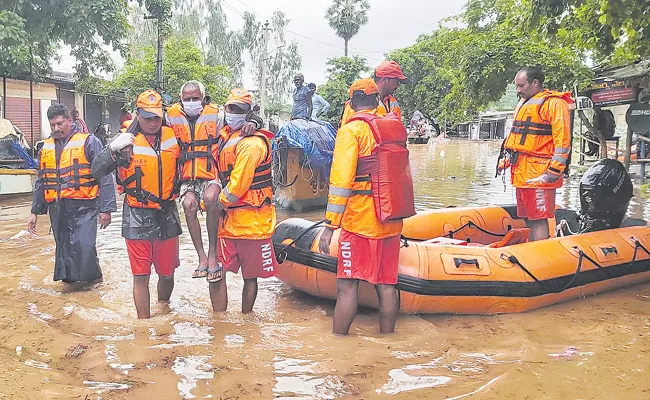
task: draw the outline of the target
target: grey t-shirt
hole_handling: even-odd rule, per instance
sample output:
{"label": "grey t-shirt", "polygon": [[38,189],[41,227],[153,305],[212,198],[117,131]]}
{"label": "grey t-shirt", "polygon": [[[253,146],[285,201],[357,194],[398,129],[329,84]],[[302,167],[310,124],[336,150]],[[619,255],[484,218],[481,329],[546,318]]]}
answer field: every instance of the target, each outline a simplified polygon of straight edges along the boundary
{"label": "grey t-shirt", "polygon": [[307,99],[310,92],[309,86],[304,85],[303,86],[295,89],[293,95],[293,99],[292,118],[309,118],[309,108]]}

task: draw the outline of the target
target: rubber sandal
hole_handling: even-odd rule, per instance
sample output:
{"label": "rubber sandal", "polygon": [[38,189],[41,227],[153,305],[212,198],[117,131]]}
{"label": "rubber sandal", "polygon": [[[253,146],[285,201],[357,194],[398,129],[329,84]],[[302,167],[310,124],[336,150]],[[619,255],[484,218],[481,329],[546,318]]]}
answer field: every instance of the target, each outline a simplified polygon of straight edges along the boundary
{"label": "rubber sandal", "polygon": [[223,266],[220,262],[218,265],[216,269],[211,271],[208,268],[207,273],[208,273],[206,278],[209,283],[215,283],[221,281],[223,277]]}
{"label": "rubber sandal", "polygon": [[201,266],[200,266],[196,268],[192,275],[192,278],[207,278],[208,274],[208,266],[203,267]]}

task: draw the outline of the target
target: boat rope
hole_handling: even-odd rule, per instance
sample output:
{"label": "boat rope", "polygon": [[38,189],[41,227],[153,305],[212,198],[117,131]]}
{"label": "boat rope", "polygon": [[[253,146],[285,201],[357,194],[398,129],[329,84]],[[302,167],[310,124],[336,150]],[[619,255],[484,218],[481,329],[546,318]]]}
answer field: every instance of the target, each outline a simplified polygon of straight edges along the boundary
{"label": "boat rope", "polygon": [[[585,260],[589,261],[599,269],[605,268],[594,260],[580,249],[576,247],[573,248],[577,251],[579,256],[578,265],[575,272],[564,286],[559,289],[552,289],[534,275],[513,255],[505,257],[503,253],[501,258],[510,262],[518,266],[530,277],[544,290],[548,293],[559,293],[569,288],[573,283],[579,274],[582,268],[584,259]],[[622,276],[632,267],[637,260],[638,250],[643,249],[650,257],[650,251],[637,240],[635,240],[635,245],[633,257],[630,263],[620,274]]]}
{"label": "boat rope", "polygon": [[459,232],[468,227],[471,228],[473,227],[486,234],[499,237],[505,237],[507,233],[503,233],[505,234],[491,232],[479,226],[472,221],[470,221],[465,224],[459,228],[453,231],[449,231],[447,235],[444,235],[452,239],[454,235]]}
{"label": "boat rope", "polygon": [[297,180],[299,175],[297,174],[289,184],[285,183],[284,170],[288,172],[288,168],[283,169],[281,161],[281,157],[275,157],[275,154],[282,150],[286,149],[286,144],[283,148],[282,145],[278,145],[278,148],[272,152],[272,156],[274,165],[277,164],[277,168],[274,168],[277,173],[273,175],[273,185],[277,187],[283,187],[285,188],[293,186]]}
{"label": "boat rope", "polygon": [[279,264],[282,264],[286,259],[288,255],[287,250],[295,244],[299,240],[312,230],[318,227],[322,224],[326,222],[326,220],[322,220],[315,223],[307,228],[299,235],[295,238],[292,239],[292,241],[276,254],[276,258]]}
{"label": "boat rope", "polygon": [[409,247],[408,239],[409,241],[410,239],[403,235],[400,235],[400,239],[403,243],[401,247],[400,245],[400,248],[405,248]]}

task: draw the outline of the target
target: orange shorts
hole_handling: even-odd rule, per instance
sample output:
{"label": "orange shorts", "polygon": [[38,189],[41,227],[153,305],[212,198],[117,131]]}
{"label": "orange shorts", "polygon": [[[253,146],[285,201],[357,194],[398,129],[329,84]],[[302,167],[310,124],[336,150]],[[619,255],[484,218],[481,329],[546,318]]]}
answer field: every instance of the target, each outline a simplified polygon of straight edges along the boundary
{"label": "orange shorts", "polygon": [[151,265],[154,265],[156,273],[162,276],[171,276],[180,264],[179,257],[179,240],[177,236],[166,240],[142,240],[126,239],[127,250],[133,275],[151,275]]}
{"label": "orange shorts", "polygon": [[556,189],[519,188],[516,188],[517,210],[518,217],[530,220],[537,220],[555,218],[555,205]]}
{"label": "orange shorts", "polygon": [[369,239],[341,229],[339,240],[339,248],[337,278],[344,279],[356,279],[366,281],[372,284],[383,284],[392,285],[397,284],[400,246],[400,235],[390,237],[382,239]]}
{"label": "orange shorts", "polygon": [[271,239],[252,240],[244,239],[228,239],[224,238],[220,239],[218,259],[223,265],[225,271],[238,273],[241,267],[242,276],[244,279],[265,278],[276,276],[277,272],[277,263],[273,245]]}

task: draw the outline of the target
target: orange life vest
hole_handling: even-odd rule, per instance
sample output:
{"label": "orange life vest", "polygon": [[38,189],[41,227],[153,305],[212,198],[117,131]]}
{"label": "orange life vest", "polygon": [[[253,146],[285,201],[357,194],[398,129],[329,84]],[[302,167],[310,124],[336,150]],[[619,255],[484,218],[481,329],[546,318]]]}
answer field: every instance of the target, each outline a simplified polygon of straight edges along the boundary
{"label": "orange life vest", "polygon": [[398,119],[391,117],[383,117],[368,113],[356,113],[348,122],[360,120],[369,124],[377,145],[369,156],[359,157],[355,182],[371,181],[371,188],[370,193],[355,193],[359,194],[371,194],[375,204],[375,212],[380,222],[391,220],[403,219],[415,215],[413,185],[409,160],[409,152],[406,146],[407,140],[407,133],[405,127]]}
{"label": "orange life vest", "polygon": [[215,179],[217,170],[216,163],[212,156],[213,148],[217,145],[220,127],[218,126],[219,110],[217,106],[212,104],[205,105],[201,114],[198,118],[193,131],[192,131],[181,105],[177,103],[172,106],[167,112],[171,126],[181,146],[181,180],[187,180],[202,179],[211,180]]}
{"label": "orange life vest", "polygon": [[59,162],[56,161],[56,154],[55,139],[51,137],[46,139],[40,153],[40,172],[46,201],[50,203],[60,199],[94,199],[98,196],[99,187],[97,182],[91,173],[91,165],[85,154],[85,144],[89,133],[76,133],[71,136],[62,151]]}
{"label": "orange life vest", "polygon": [[173,130],[167,127],[162,127],[160,136],[156,136],[156,146],[151,145],[143,133],[139,133],[135,136],[133,148],[133,155],[128,167],[118,167],[117,183],[121,186],[121,190],[125,193],[128,205],[135,208],[142,208],[161,209],[164,203],[173,199],[177,196],[176,185],[177,162],[179,155],[179,147]]}
{"label": "orange life vest", "polygon": [[[389,94],[387,97],[380,101],[378,106],[376,109],[376,114],[380,116],[385,116],[389,114],[395,115],[397,119],[401,121],[402,116],[401,112],[401,108],[398,103],[395,97]],[[349,122],[352,117],[355,113],[350,103],[350,100],[346,100],[344,107],[344,111],[339,124],[339,128]]]}
{"label": "orange life vest", "polygon": [[[515,116],[510,134],[506,137],[503,148],[511,154],[511,163],[513,186],[518,187],[558,188],[562,186],[562,174],[568,163],[568,157],[571,149],[570,132],[570,121],[564,121],[567,128],[565,132],[555,132],[558,137],[554,138],[554,130],[551,122],[543,118],[540,114],[543,105],[551,98],[560,98],[569,104],[573,102],[570,94],[546,90],[526,101],[520,102],[515,110]],[[558,180],[550,184],[539,183],[530,186],[525,182],[543,175],[544,171],[559,176]],[[562,142],[561,146],[556,147],[556,141]]]}
{"label": "orange life vest", "polygon": [[[259,129],[254,135],[248,137],[260,137],[263,140],[267,148],[266,157],[264,161],[256,168],[251,185],[247,192],[227,208],[256,207],[260,207],[265,204],[271,204],[273,191],[271,170],[272,166],[272,155],[270,139],[274,136],[272,132]],[[224,190],[224,194],[228,197],[227,186],[230,181],[230,176],[236,161],[236,150],[239,143],[248,138],[241,136],[241,130],[230,134],[230,127],[225,127],[227,138],[220,143],[218,156],[219,162],[219,176]]]}

